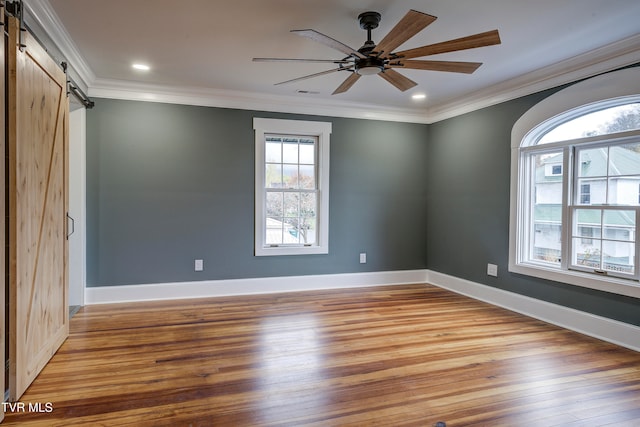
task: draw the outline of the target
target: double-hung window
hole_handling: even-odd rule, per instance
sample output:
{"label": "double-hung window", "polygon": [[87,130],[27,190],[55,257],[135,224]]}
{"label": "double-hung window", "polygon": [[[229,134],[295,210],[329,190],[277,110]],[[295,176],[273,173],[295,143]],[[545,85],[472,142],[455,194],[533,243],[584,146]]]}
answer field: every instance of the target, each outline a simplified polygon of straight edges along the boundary
{"label": "double-hung window", "polygon": [[640,220],[640,94],[597,100],[562,111],[550,112],[549,117],[526,130],[514,131],[512,162],[512,198],[510,236],[510,271],[633,296],[640,296],[640,267],[638,260],[640,249],[637,227]]}
{"label": "double-hung window", "polygon": [[254,118],[255,138],[255,174],[255,252],[256,256],[273,255],[323,254],[328,252],[329,157],[329,136],[331,132],[331,123],[289,120]]}

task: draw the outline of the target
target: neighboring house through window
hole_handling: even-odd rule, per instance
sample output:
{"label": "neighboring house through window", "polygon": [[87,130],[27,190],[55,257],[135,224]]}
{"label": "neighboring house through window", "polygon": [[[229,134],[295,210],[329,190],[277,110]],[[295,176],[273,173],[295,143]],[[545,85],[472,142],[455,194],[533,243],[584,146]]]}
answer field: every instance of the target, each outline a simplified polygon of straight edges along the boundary
{"label": "neighboring house through window", "polygon": [[640,86],[640,69],[631,68],[594,78],[560,91],[535,106],[515,124],[512,134],[512,193],[510,235],[510,271],[627,295],[640,297],[640,268],[637,261],[640,245],[637,235],[637,226],[640,221],[640,198],[637,193],[640,185]]}
{"label": "neighboring house through window", "polygon": [[255,255],[291,255],[328,253],[329,156],[331,123],[289,120],[254,118],[255,144]]}

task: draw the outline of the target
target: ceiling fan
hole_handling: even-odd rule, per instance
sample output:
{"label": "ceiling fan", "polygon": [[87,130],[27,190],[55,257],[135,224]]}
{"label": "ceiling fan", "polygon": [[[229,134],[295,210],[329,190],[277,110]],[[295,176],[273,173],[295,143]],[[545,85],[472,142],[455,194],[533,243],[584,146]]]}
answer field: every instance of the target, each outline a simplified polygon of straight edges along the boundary
{"label": "ceiling fan", "polygon": [[342,84],[334,91],[333,95],[343,93],[350,89],[361,76],[379,75],[401,91],[405,91],[417,85],[414,81],[395,71],[395,69],[413,69],[463,73],[472,74],[482,63],[475,62],[414,60],[414,58],[499,44],[501,43],[498,29],[438,43],[397,52],[393,51],[436,20],[434,16],[411,9],[378,44],[372,42],[371,31],[378,27],[381,17],[378,12],[364,12],[358,17],[361,28],[367,31],[367,40],[362,47],[356,50],[330,37],[312,29],[300,30],[292,30],[291,32],[323,44],[347,55],[344,59],[334,60],[319,59],[253,58],[254,62],[308,62],[337,64],[337,68],[281,82],[275,85],[291,83],[340,71],[347,71],[351,73]]}

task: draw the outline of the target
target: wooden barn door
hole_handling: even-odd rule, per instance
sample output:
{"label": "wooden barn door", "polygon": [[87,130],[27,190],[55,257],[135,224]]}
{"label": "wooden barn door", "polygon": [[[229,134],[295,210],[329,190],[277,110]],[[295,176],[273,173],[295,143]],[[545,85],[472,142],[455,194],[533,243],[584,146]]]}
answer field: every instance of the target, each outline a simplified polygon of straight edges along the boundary
{"label": "wooden barn door", "polygon": [[10,305],[9,328],[9,380],[10,400],[17,401],[68,336],[67,244],[66,240],[68,132],[68,99],[66,93],[66,76],[62,70],[27,32],[20,33],[19,24],[15,18],[8,18],[9,44],[7,48],[8,74],[8,131],[9,175],[8,182],[9,204],[9,283]]}

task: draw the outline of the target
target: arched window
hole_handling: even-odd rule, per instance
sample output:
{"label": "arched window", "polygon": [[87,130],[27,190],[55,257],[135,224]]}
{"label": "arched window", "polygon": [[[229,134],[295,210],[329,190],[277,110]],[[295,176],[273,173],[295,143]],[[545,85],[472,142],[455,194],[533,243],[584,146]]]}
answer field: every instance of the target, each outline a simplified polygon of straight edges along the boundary
{"label": "arched window", "polygon": [[640,296],[640,267],[638,263],[640,240],[636,234],[640,221],[640,69],[633,68],[590,79],[558,92],[529,110],[515,125],[512,134],[512,178],[510,244],[510,271],[633,296]]}

